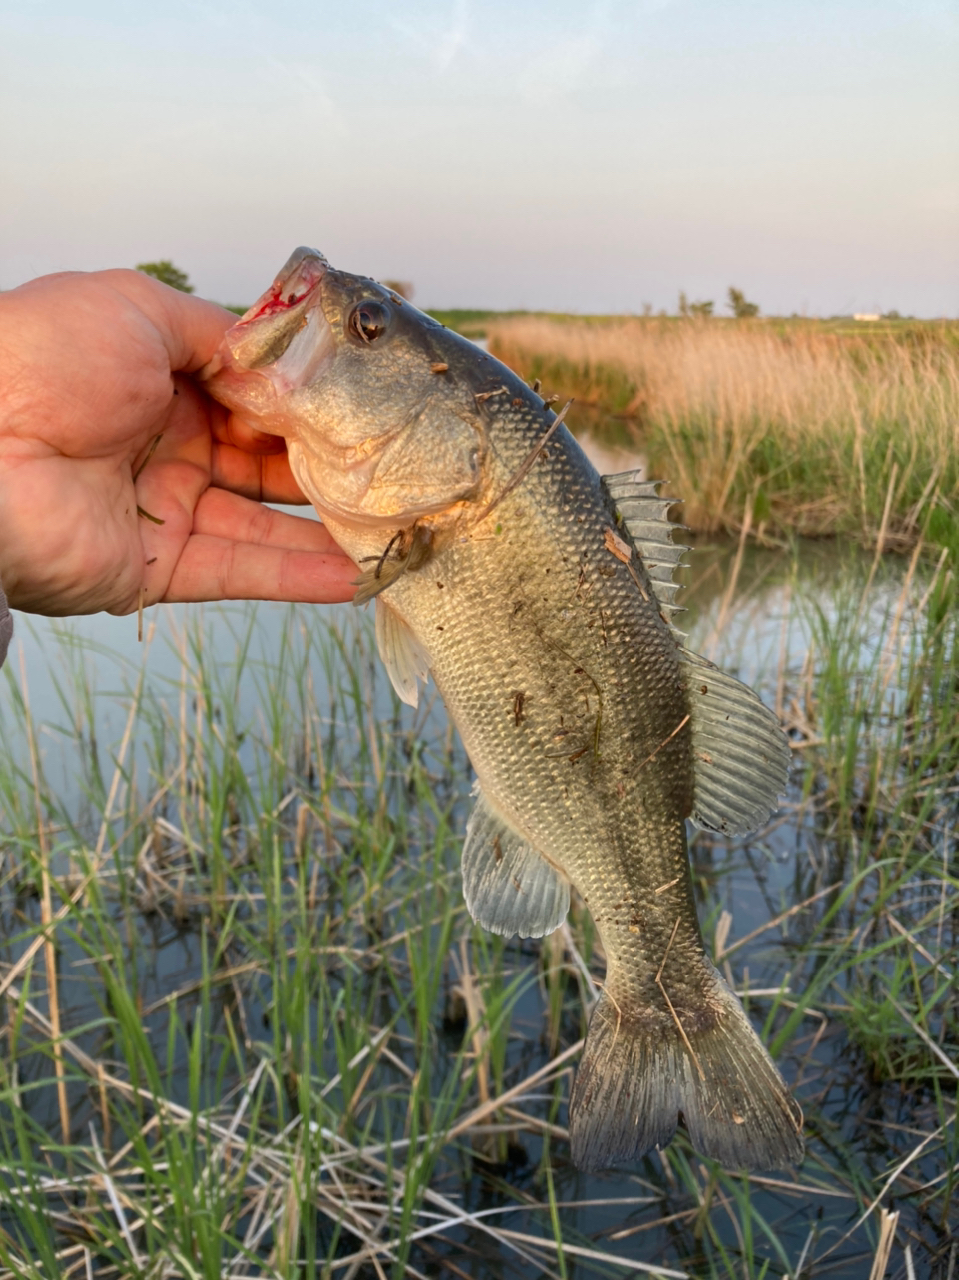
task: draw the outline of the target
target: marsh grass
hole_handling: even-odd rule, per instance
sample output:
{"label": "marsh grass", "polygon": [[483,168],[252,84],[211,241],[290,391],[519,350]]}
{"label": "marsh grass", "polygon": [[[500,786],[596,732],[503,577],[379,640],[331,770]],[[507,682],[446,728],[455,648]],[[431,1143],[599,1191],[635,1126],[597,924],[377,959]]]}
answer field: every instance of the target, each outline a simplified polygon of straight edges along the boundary
{"label": "marsh grass", "polygon": [[[654,1274],[698,1277],[865,1276],[885,1248],[898,1272],[950,1277],[955,1266],[956,1088],[956,633],[953,577],[945,558],[933,578],[916,562],[895,592],[868,577],[828,609],[806,601],[785,556],[776,571],[791,582],[782,634],[800,625],[803,652],[787,641],[765,674],[767,697],[779,703],[796,746],[796,781],[785,815],[762,837],[730,846],[698,836],[692,853],[704,931],[806,1107],[810,1153],[797,1175],[740,1178],[698,1158],[682,1138],[629,1171],[585,1179],[569,1165],[566,1102],[588,1010],[605,965],[587,912],[575,906],[567,925],[540,945],[493,938],[474,928],[463,910],[457,867],[471,781],[466,759],[434,698],[414,714],[396,703],[374,659],[367,620],[343,612],[329,628],[292,609],[267,650],[254,613],[195,619],[173,633],[182,665],[171,684],[138,675],[120,695],[125,727],[103,742],[102,701],[80,647],[63,639],[62,723],[56,751],[31,720],[28,692],[14,664],[7,670],[1,774],[4,1022],[0,1069],[0,1277],[574,1277]],[[716,645],[750,597],[740,592],[734,610],[715,600]],[[48,781],[58,750],[72,761],[68,786]],[[43,939],[55,940],[55,983],[43,965]],[[760,903],[743,927],[744,885]],[[57,1102],[58,1062],[66,1084],[66,1116]]]}
{"label": "marsh grass", "polygon": [[540,378],[546,391],[577,397],[628,423],[653,475],[668,479],[668,491],[684,501],[683,521],[697,532],[738,531],[746,523],[760,536],[844,534],[872,545],[882,536],[886,545],[906,550],[915,545],[932,510],[943,527],[954,531],[959,497],[959,328],[945,323],[892,327],[886,332],[859,334],[814,323],[613,319],[605,323],[561,323],[538,317],[515,317],[488,326],[490,350],[530,380]]}

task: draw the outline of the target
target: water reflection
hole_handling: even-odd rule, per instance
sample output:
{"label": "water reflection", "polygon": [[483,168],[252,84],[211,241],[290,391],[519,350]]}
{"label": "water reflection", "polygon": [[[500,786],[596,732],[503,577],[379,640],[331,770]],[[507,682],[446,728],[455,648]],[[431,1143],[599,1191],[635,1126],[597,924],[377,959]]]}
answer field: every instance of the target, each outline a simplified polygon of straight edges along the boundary
{"label": "water reflection", "polygon": [[[409,760],[448,738],[443,708],[434,698],[418,713],[398,707],[371,651],[370,618],[346,605],[328,609],[264,605],[207,608],[163,607],[147,618],[149,643],[137,643],[136,619],[97,617],[65,623],[17,617],[17,633],[46,775],[82,828],[92,756],[107,774],[125,727],[130,691],[146,679],[156,735],[170,735],[162,751],[148,740],[137,743],[124,773],[131,786],[176,763],[176,735],[209,711],[211,751],[220,729],[235,723],[239,762],[255,789],[272,755],[299,753],[291,771],[308,797],[314,769],[331,771],[337,806],[348,815],[372,798],[358,792],[351,763],[375,743],[377,722],[406,743]],[[870,586],[863,608],[864,661],[884,643],[890,611],[899,597],[906,565],[826,543],[769,548],[701,541],[690,554],[682,619],[691,646],[760,688],[769,703],[784,711],[785,690],[803,667],[817,618],[841,615]],[[699,836],[693,846],[696,892],[706,935],[733,943],[822,887],[820,836],[808,811],[791,808],[758,839],[727,843]],[[866,1127],[862,1117],[908,1127],[921,1103],[862,1078],[846,1039],[814,1019],[793,1033],[786,1069],[801,1082],[829,1069],[822,1091],[812,1093],[814,1167],[832,1167],[834,1150],[855,1149],[876,1179],[892,1161],[891,1146]],[[141,898],[121,921],[132,930],[114,957],[134,978],[143,1024],[159,1045],[168,1029],[167,995],[181,989],[180,1017],[195,1017],[189,987],[209,962],[210,942],[202,912],[189,904],[190,877],[208,873],[205,851],[187,830],[177,848],[184,885],[182,918],[168,901],[162,915]],[[650,1201],[667,1216],[675,1204],[688,1213],[687,1200],[650,1158],[640,1170],[584,1179],[565,1162],[557,1164],[557,1193],[568,1200],[617,1197],[615,1207],[570,1210],[569,1225],[596,1240],[624,1231],[623,1199]],[[729,978],[737,987],[768,992],[806,982],[795,939],[809,936],[823,917],[814,908],[788,938],[774,930],[725,955]],[[506,963],[527,981],[513,1023],[529,1033],[512,1038],[505,1056],[512,1080],[548,1059],[539,948],[507,943]],[[63,1020],[91,1054],[111,1048],[95,1025],[105,1002],[83,947],[67,936],[62,942]],[[541,1141],[527,1137],[529,1167],[491,1176],[475,1175],[460,1188],[464,1204],[473,1211],[507,1203],[503,1187],[531,1187]],[[334,816],[310,866],[320,885],[317,937],[339,908],[333,890],[323,888],[332,863],[348,864],[356,853]],[[820,1207],[787,1199],[772,1185],[756,1196],[797,1257]],[[462,833],[468,806],[469,775],[461,756],[445,755],[454,764],[436,777],[436,811]],[[409,781],[397,768],[383,790],[383,826],[402,857],[413,861],[435,835],[436,814],[403,831],[390,827],[391,797]],[[245,1005],[253,1039],[270,1039],[275,1015],[274,977],[262,968],[250,976]],[[244,843],[226,812],[208,830],[227,840],[238,883],[252,895],[243,908],[255,924],[265,886],[243,878]],[[5,903],[9,959],[21,953],[24,921],[37,915],[35,901],[9,884]],[[9,772],[28,778],[10,688],[4,694],[4,736]],[[658,1229],[623,1247],[623,1257],[671,1258],[672,1230]],[[468,1243],[480,1252],[475,1275],[510,1274],[511,1259],[491,1256],[488,1242],[468,1230],[451,1252]],[[375,975],[357,973],[352,999],[383,1001],[383,1026],[395,1015]],[[52,1088],[23,1094],[33,1115],[52,1130],[57,1113]],[[49,1079],[49,1058],[41,1053],[20,1060],[22,1084]],[[184,1048],[170,1065],[169,1097],[187,1101]],[[301,871],[294,840],[278,856],[277,878],[294,879]],[[437,1056],[446,1066],[455,1059],[462,1033],[440,1038]],[[229,1018],[230,992],[224,985],[221,1002],[204,1013],[218,1025]],[[96,1108],[85,1092],[77,1097],[75,1118],[85,1123]],[[318,723],[306,725],[299,695],[308,686]],[[562,1026],[571,1042],[578,1034],[576,999]],[[397,1133],[402,1129],[407,1081],[399,1080]],[[832,1274],[857,1277],[861,1260],[853,1257]],[[16,646],[6,675],[13,687],[21,679]],[[917,1163],[914,1174],[937,1178],[942,1169]],[[180,820],[174,804],[162,817],[173,826]],[[728,1246],[736,1243],[729,1224],[719,1227]],[[557,1120],[544,1094],[542,1119]],[[832,1216],[848,1226],[844,1200]],[[846,1056],[851,1064],[841,1077],[834,1069]],[[86,838],[96,839],[93,806]],[[59,871],[76,874],[65,854]],[[307,1014],[315,1035],[319,1010]],[[452,1158],[442,1176],[456,1178]],[[419,1069],[411,1047],[407,1068]]]}
{"label": "water reflection", "polygon": [[[177,697],[198,634],[224,670],[246,654],[256,667],[270,667],[295,617],[294,630],[347,635],[371,620],[349,606],[292,606],[264,602],[257,605],[160,606],[146,612],[143,641],[139,641],[137,618],[102,614],[65,620],[15,614],[15,640],[4,674],[17,685],[24,669],[33,717],[43,727],[42,746],[50,765],[61,751],[58,728],[69,731],[76,725],[76,685],[84,683],[96,708],[97,736],[104,744],[118,739],[125,722],[128,696],[143,676],[159,697]],[[739,562],[734,541],[697,541],[687,554],[680,600],[687,612],[678,619],[691,647],[751,682],[763,682],[783,667],[801,667],[809,637],[809,600],[828,611],[858,597],[870,573],[872,556],[854,547],[838,548],[832,543],[802,542],[781,550],[747,546]],[[878,624],[900,587],[906,566],[896,557],[887,557],[880,563],[871,588],[870,605]],[[256,710],[258,691],[252,678],[241,685],[239,713],[245,717]],[[73,748],[67,747],[64,763],[68,765]],[[691,541],[691,535],[679,533],[676,538]]]}
{"label": "water reflection", "polygon": [[[104,755],[105,763],[124,732],[131,694],[142,681],[155,705],[164,707],[172,722],[183,718],[185,697],[193,708],[201,691],[196,684],[196,660],[200,653],[225,686],[242,666],[231,714],[241,723],[261,717],[265,685],[279,663],[312,662],[311,682],[321,699],[327,682],[345,678],[336,658],[320,664],[318,640],[334,642],[359,653],[359,636],[370,651],[371,610],[358,612],[351,606],[308,607],[263,603],[258,605],[162,606],[147,612],[143,643],[137,640],[137,617],[116,618],[104,615],[65,620],[16,615],[15,641],[5,671],[9,701],[23,674],[45,774],[63,798],[83,799],[77,756],[77,738]],[[906,565],[894,556],[879,561],[856,548],[816,542],[770,549],[724,541],[700,541],[688,552],[678,625],[688,633],[687,645],[756,687],[781,714],[785,682],[803,667],[816,617],[834,615],[860,597],[867,581],[871,581],[865,615],[863,663],[869,663],[868,645],[881,646],[893,601],[900,591]],[[375,659],[369,655],[366,680],[375,716],[385,720],[397,714],[395,702]],[[8,750],[19,736],[16,719],[0,701],[0,718]],[[442,737],[446,720],[436,696],[430,700],[429,723]]]}

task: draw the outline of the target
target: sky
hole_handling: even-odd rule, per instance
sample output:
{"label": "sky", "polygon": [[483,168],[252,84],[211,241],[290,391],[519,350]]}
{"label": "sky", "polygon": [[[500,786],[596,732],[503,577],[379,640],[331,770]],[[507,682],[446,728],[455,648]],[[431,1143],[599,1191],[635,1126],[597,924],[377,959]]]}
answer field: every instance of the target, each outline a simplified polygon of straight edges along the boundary
{"label": "sky", "polygon": [[959,7],[951,0],[359,0],[333,4],[318,0],[163,0],[0,0],[0,289],[57,269],[99,269],[170,257],[204,296],[245,306],[263,291],[296,244],[312,244],[339,268],[413,283],[418,305],[621,312],[676,309],[678,293],[722,304],[732,284],[769,314],[838,314],[891,310],[922,316],[959,315]]}

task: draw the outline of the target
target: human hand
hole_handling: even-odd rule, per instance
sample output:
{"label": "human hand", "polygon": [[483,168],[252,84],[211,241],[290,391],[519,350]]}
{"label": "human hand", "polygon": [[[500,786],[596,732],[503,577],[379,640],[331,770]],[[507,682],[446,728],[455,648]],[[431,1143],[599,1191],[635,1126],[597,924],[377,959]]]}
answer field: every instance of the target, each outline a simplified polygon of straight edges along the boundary
{"label": "human hand", "polygon": [[53,616],[106,611],[120,615],[159,601],[253,599],[328,602],[351,599],[356,569],[319,522],[270,510],[262,502],[305,503],[288,466],[284,440],[252,430],[211,399],[190,376],[210,359],[235,317],[215,305],[174,290],[137,271],[113,270],[46,276],[0,295],[0,578],[12,607]]}

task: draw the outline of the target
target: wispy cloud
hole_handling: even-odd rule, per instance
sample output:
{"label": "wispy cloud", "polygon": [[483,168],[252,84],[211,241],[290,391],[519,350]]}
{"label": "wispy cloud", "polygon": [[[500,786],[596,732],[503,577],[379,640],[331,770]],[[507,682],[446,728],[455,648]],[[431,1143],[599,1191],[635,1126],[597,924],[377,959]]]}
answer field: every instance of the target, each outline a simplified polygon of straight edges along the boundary
{"label": "wispy cloud", "polygon": [[439,73],[446,71],[467,44],[470,18],[468,0],[453,0],[446,19],[441,24],[425,19],[416,22],[393,15],[389,18],[390,25],[395,31],[417,47]]}

